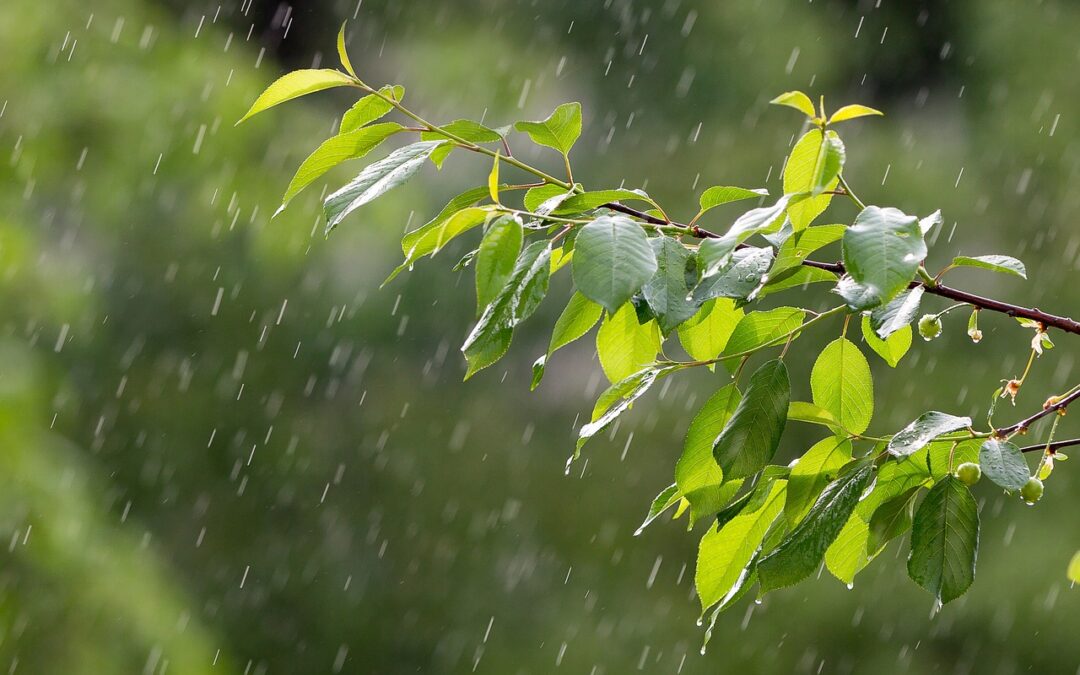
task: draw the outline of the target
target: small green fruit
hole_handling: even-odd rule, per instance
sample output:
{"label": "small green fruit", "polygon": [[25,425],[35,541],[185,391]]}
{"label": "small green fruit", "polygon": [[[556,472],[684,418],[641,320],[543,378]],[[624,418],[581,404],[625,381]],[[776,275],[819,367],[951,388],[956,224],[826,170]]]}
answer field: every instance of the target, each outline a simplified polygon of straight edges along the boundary
{"label": "small green fruit", "polygon": [[926,314],[920,318],[918,325],[918,329],[921,336],[927,341],[929,341],[939,336],[942,331],[942,324],[938,315]]}
{"label": "small green fruit", "polygon": [[1021,498],[1028,504],[1033,504],[1041,499],[1044,491],[1044,487],[1042,481],[1035,477],[1030,477],[1021,489],[1020,494]]}
{"label": "small green fruit", "polygon": [[960,481],[969,486],[975,485],[981,479],[981,469],[979,465],[971,462],[966,462],[959,465],[956,471],[956,476]]}

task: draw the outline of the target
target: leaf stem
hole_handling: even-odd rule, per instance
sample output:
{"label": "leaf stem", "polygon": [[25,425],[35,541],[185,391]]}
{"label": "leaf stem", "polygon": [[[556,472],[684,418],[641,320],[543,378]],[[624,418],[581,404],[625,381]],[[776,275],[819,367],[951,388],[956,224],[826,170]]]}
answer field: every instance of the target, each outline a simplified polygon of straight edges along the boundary
{"label": "leaf stem", "polygon": [[861,210],[866,208],[866,205],[852,190],[844,177],[841,173],[838,177],[839,184],[844,190],[847,195]]}

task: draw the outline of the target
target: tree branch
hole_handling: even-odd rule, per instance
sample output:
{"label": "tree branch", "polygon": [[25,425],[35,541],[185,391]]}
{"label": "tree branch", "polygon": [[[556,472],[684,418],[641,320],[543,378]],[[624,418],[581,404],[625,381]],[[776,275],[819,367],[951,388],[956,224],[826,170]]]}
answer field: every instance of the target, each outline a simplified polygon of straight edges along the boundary
{"label": "tree branch", "polygon": [[[922,281],[911,281],[910,288],[922,287],[926,293],[965,303],[982,309],[1005,314],[1014,317],[1031,319],[1040,323],[1046,328],[1055,328],[1073,334],[1080,334],[1080,323],[1072,318],[1050,314],[1035,308],[1029,308],[985,297],[943,285],[939,283],[930,285]],[[636,217],[652,224],[672,225],[686,229],[691,236],[704,239],[719,238],[720,235],[696,226],[689,226],[664,220],[616,202],[609,202],[602,207]],[[804,259],[802,265],[841,274],[846,273],[842,263],[830,263]]]}
{"label": "tree branch", "polygon": [[1047,444],[1041,444],[1022,447],[1019,451],[1026,453],[1026,452],[1043,451],[1048,450],[1053,453],[1062,448],[1073,446],[1080,445],[1080,438],[1073,438],[1054,442]]}
{"label": "tree branch", "polygon": [[1013,433],[1026,431],[1033,423],[1046,416],[1065,409],[1072,402],[1080,397],[1080,386],[1076,390],[1051,405],[1045,407],[1041,410],[1022,420],[1012,425],[996,430],[994,435],[1001,436],[1005,436]]}

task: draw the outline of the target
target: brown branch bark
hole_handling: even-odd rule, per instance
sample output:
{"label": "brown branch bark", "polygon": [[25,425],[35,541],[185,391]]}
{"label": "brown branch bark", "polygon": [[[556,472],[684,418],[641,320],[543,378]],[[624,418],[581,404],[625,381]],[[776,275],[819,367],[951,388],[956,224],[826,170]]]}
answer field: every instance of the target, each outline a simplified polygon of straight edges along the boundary
{"label": "brown branch bark", "polygon": [[1049,444],[1042,444],[1027,446],[1020,448],[1021,453],[1049,450],[1052,454],[1062,448],[1073,446],[1080,445],[1080,437],[1071,439],[1056,441]]}
{"label": "brown branch bark", "polygon": [[1048,415],[1063,411],[1072,402],[1080,398],[1080,389],[1077,390],[1059,400],[1055,403],[1045,407],[1041,410],[1018,422],[1012,425],[1005,427],[996,430],[996,435],[1003,436],[1011,434],[1018,431],[1022,432],[1027,430],[1031,424]]}

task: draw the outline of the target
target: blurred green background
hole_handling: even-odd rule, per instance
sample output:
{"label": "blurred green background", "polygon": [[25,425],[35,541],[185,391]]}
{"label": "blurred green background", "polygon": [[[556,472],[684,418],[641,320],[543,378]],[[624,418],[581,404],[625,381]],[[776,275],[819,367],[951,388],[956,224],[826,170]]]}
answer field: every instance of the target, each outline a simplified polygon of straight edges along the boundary
{"label": "blurred green background", "polygon": [[[1079,119],[1080,4],[1062,1],[600,0],[308,0],[291,6],[271,0],[8,0],[0,4],[0,557],[0,671],[25,673],[622,672],[953,673],[1080,673],[1080,594],[1064,578],[1065,563],[1080,545],[1080,486],[1070,462],[1059,467],[1036,509],[980,485],[983,528],[977,583],[966,596],[931,619],[931,598],[905,578],[905,545],[894,545],[847,590],[829,575],[724,614],[704,657],[691,578],[698,534],[664,521],[633,537],[651,498],[669,483],[689,416],[725,376],[694,372],[653,395],[564,477],[576,423],[603,385],[589,340],[557,354],[539,391],[528,394],[529,365],[542,351],[569,285],[563,277],[501,363],[465,384],[459,352],[473,308],[471,277],[452,273],[453,250],[378,290],[399,259],[398,237],[435,213],[450,194],[483,182],[488,161],[460,155],[354,216],[328,240],[320,236],[319,191],[348,179],[360,166],[342,167],[269,221],[294,167],[327,134],[350,99],[340,92],[321,93],[233,127],[258,92],[287,68],[336,65],[332,44],[339,23],[349,18],[352,61],[368,83],[404,83],[411,106],[433,119],[482,118],[491,125],[542,117],[563,100],[582,100],[587,128],[572,157],[587,187],[644,187],[680,219],[692,215],[700,189],[717,183],[778,188],[782,160],[799,129],[798,114],[766,104],[788,88],[882,107],[888,117],[845,124],[849,179],[865,200],[924,214],[941,207],[946,217],[929,264],[940,267],[953,254],[1010,253],[1028,262],[1030,282],[964,271],[955,285],[1065,314],[1080,315]],[[983,316],[984,342],[971,345],[959,313],[949,314],[943,339],[918,345],[895,372],[875,358],[877,430],[892,431],[927,408],[982,416],[997,382],[1022,370],[1030,335],[1004,317]],[[1076,344],[1061,336],[1004,418],[1017,419],[1076,378]],[[796,342],[796,392],[804,393],[812,354],[831,334]],[[787,460],[816,440],[813,429],[792,425],[781,452]],[[851,220],[851,206],[837,203],[824,219]],[[553,158],[520,145],[520,155],[546,166]],[[707,220],[720,229],[735,213],[717,210]],[[1063,420],[1062,437],[1080,431],[1072,417]]]}

